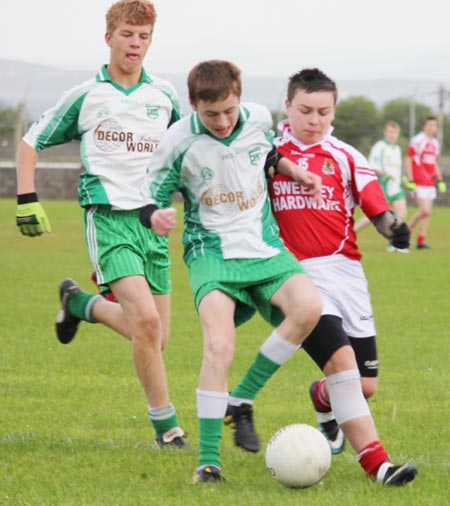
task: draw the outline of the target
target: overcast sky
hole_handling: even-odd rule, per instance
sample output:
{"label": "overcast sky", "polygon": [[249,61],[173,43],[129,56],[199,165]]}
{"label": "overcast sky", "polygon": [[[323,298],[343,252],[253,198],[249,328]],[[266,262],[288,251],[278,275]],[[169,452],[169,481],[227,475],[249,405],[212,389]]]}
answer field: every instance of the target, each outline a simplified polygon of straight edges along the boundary
{"label": "overcast sky", "polygon": [[[158,15],[152,44],[144,65],[152,73],[187,73],[191,67],[201,60],[216,58],[232,60],[240,66],[245,76],[288,76],[303,67],[317,65],[336,79],[392,78],[425,79],[449,82],[450,66],[450,0],[374,0],[319,0],[307,2],[299,0],[154,0]],[[113,0],[77,0],[70,2],[63,0],[0,0],[0,58],[54,65],[62,68],[94,71],[108,60],[108,50],[103,38],[105,29],[104,15]]]}

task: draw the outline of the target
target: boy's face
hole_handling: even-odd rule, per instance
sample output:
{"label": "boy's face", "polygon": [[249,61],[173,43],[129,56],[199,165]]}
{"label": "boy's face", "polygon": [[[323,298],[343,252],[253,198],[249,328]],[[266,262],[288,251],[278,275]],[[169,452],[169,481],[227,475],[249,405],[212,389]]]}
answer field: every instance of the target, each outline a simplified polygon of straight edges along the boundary
{"label": "boy's face", "polygon": [[384,129],[384,136],[386,140],[389,144],[395,144],[397,141],[399,137],[400,131],[400,129],[394,126],[390,125]]}
{"label": "boy's face", "polygon": [[207,130],[215,136],[222,139],[228,138],[233,132],[239,118],[239,112],[240,98],[236,95],[232,93],[226,99],[217,101],[208,101],[200,100],[196,103],[191,103],[192,108],[199,114],[201,122]]}
{"label": "boy's face", "polygon": [[107,32],[105,36],[106,43],[111,48],[110,57],[110,64],[119,69],[126,74],[130,74],[141,71],[143,60],[151,43],[153,27],[152,25],[132,25],[124,22],[120,22],[114,32]]}
{"label": "boy's face", "polygon": [[335,111],[334,94],[328,91],[324,91],[307,93],[306,90],[298,89],[291,101],[286,100],[286,111],[290,124],[292,133],[296,139],[307,145],[311,145],[320,141],[325,137],[334,118]]}
{"label": "boy's face", "polygon": [[425,121],[423,129],[424,133],[429,137],[433,137],[437,132],[438,126],[437,120],[432,119],[430,120]]}

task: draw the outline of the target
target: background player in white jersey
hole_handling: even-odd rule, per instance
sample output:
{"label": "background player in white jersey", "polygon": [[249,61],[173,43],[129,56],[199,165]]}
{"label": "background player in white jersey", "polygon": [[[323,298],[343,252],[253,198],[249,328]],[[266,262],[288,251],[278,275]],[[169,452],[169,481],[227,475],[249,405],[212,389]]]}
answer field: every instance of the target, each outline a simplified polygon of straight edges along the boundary
{"label": "background player in white jersey", "polygon": [[[374,170],[381,185],[384,194],[393,211],[400,219],[405,220],[407,213],[407,206],[406,197],[402,185],[402,158],[401,149],[397,142],[401,131],[400,125],[394,121],[388,121],[385,125],[383,130],[384,138],[376,142],[371,149],[369,156],[369,163]],[[371,223],[369,218],[364,215],[355,225],[354,230],[357,233]],[[408,252],[408,249],[397,249],[390,243],[386,249],[391,252],[395,251],[404,252]]]}
{"label": "background player in white jersey", "polygon": [[168,337],[170,313],[170,282],[167,240],[140,226],[136,218],[140,209],[146,202],[140,192],[148,161],[168,126],[181,116],[178,99],[171,84],[145,72],[141,64],[151,43],[156,14],[153,4],[146,0],[121,0],[111,6],[106,15],[106,42],[110,49],[110,59],[95,78],[72,88],[31,127],[18,148],[17,161],[18,195],[17,224],[24,235],[37,236],[50,231],[48,219],[36,195],[34,179],[36,162],[41,149],[75,139],[81,140],[81,151],[85,172],[81,175],[78,191],[80,205],[85,209],[84,222],[85,241],[100,285],[111,287],[119,303],[110,302],[97,295],[84,293],[72,279],[65,279],[60,286],[61,309],[56,322],[57,338],[65,345],[74,338],[81,320],[103,323],[131,340],[135,368],[148,402],[148,413],[155,431],[157,445],[186,446],[179,426],[174,406],[170,403],[162,351]]}
{"label": "background player in white jersey", "polygon": [[406,158],[406,170],[407,176],[410,182],[408,188],[413,191],[418,206],[418,210],[412,217],[409,222],[409,226],[411,230],[417,225],[419,225],[419,231],[416,244],[416,249],[429,249],[430,247],[426,241],[428,229],[432,212],[433,202],[436,197],[435,181],[437,180],[438,190],[442,193],[446,192],[447,188],[442,176],[438,163],[440,147],[439,142],[435,137],[438,126],[437,120],[434,116],[430,116],[425,119],[422,131],[411,139]]}
{"label": "background player in white jersey", "polygon": [[[221,481],[220,440],[228,401],[227,374],[234,355],[235,327],[250,319],[257,309],[276,328],[264,342],[247,374],[245,383],[246,393],[252,399],[282,364],[292,356],[317,322],[322,306],[319,294],[311,281],[293,255],[286,250],[279,237],[279,231],[270,208],[265,171],[272,163],[270,154],[276,154],[273,145],[272,118],[267,108],[254,104],[240,104],[241,86],[240,70],[230,62],[214,60],[200,63],[191,70],[188,79],[189,97],[194,113],[171,126],[149,165],[149,189],[154,202],[141,212],[141,223],[164,235],[175,227],[175,209],[169,207],[173,193],[180,189],[184,197],[184,258],[189,270],[194,299],[201,321],[204,342],[203,357],[197,393],[197,407],[199,422],[199,447],[198,466],[194,475],[194,483]],[[311,190],[305,190],[314,201],[320,199],[320,178],[300,170],[299,178]]]}
{"label": "background player in white jersey", "polygon": [[276,173],[269,185],[273,211],[280,227],[280,234],[285,244],[307,270],[321,293],[324,307],[318,324],[302,346],[323,371],[326,377],[313,383],[310,388],[310,394],[318,416],[319,426],[329,440],[333,453],[342,451],[344,443],[338,423],[358,455],[359,461],[366,474],[386,485],[402,485],[414,479],[417,469],[412,463],[394,467],[380,441],[366,400],[376,389],[378,365],[375,343],[375,330],[370,299],[353,228],[354,207],[357,203],[383,236],[390,240],[395,247],[406,248],[409,243],[409,228],[390,211],[374,172],[367,160],[352,147],[333,136],[331,124],[334,118],[337,95],[336,83],[318,69],[303,69],[289,79],[286,107],[287,120],[278,125],[282,134],[276,141],[279,153],[293,161],[300,167],[322,178],[322,204],[311,202],[293,170],[289,176]]}

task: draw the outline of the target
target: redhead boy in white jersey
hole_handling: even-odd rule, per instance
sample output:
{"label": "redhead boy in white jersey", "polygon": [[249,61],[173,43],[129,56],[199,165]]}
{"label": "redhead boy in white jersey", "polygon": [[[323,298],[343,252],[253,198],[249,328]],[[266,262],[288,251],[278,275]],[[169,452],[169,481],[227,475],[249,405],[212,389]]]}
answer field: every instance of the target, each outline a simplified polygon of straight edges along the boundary
{"label": "redhead boy in white jersey", "polygon": [[56,322],[56,332],[60,343],[67,344],[75,337],[80,321],[101,322],[130,340],[135,368],[148,402],[148,414],[156,434],[155,443],[159,446],[185,447],[183,432],[179,426],[174,406],[170,402],[162,350],[168,339],[170,312],[170,292],[169,259],[166,239],[136,225],[139,209],[146,203],[139,190],[143,183],[147,163],[167,127],[181,116],[178,99],[171,84],[157,77],[148,75],[142,67],[144,58],[151,43],[156,14],[153,4],[146,0],[120,0],[111,6],[106,15],[106,42],[110,49],[110,59],[93,80],[84,82],[65,93],[54,107],[43,114],[27,133],[18,148],[17,161],[18,194],[17,223],[22,234],[32,237],[51,231],[48,219],[37,197],[34,183],[36,162],[41,149],[75,139],[81,141],[81,150],[85,171],[81,176],[78,192],[80,205],[84,208],[84,229],[85,241],[100,285],[111,288],[119,303],[109,302],[100,296],[84,293],[72,279],[65,279],[60,286],[61,309]]}

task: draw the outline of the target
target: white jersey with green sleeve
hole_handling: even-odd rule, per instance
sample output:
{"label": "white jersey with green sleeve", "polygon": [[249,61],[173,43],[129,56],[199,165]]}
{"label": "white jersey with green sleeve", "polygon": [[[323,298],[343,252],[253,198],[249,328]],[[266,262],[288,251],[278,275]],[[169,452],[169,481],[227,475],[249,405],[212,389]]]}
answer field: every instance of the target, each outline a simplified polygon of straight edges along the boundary
{"label": "white jersey with green sleeve", "polygon": [[369,161],[373,169],[383,171],[385,175],[386,185],[386,191],[388,195],[395,195],[401,191],[402,154],[400,146],[396,144],[394,145],[390,144],[385,140],[378,140],[373,146],[369,155]]}
{"label": "white jersey with green sleeve", "polygon": [[162,136],[170,125],[182,116],[178,98],[173,86],[167,81],[142,71],[140,81],[133,87],[125,89],[113,81],[104,66],[95,78],[75,86],[63,94],[55,106],[44,113],[38,121],[34,123],[24,137],[24,141],[38,152],[48,147],[77,140],[81,141],[80,154],[85,171],[79,178],[78,196],[80,205],[84,207],[91,205],[108,205],[117,210],[126,210],[137,209],[148,203],[141,191],[144,184],[146,169],[149,160],[158,146]]}
{"label": "white jersey with green sleeve", "polygon": [[185,250],[184,258],[188,266],[193,259],[203,255],[212,255],[225,259],[248,258],[268,258],[277,255],[284,247],[279,237],[279,230],[271,211],[264,168],[267,155],[272,147],[273,136],[271,115],[266,107],[255,104],[241,104],[238,126],[228,139],[220,139],[211,134],[202,124],[196,112],[174,124],[168,131],[157,151],[149,162],[147,186],[151,198],[158,207],[169,207],[174,192],[180,191],[184,198],[184,226],[183,243]]}

